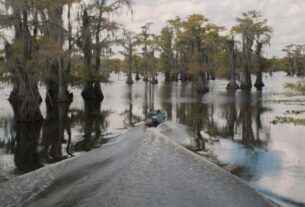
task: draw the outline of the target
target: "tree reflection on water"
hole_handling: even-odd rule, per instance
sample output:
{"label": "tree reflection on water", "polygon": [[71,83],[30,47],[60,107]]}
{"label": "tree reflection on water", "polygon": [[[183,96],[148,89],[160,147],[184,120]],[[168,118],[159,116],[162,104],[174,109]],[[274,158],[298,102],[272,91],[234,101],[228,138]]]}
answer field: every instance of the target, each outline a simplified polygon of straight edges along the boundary
{"label": "tree reflection on water", "polygon": [[[169,119],[187,125],[193,132],[196,136],[197,146],[197,150],[208,150],[206,146],[208,142],[208,148],[214,149],[210,147],[215,141],[217,144],[220,139],[230,140],[241,145],[246,149],[252,149],[267,148],[267,146],[270,141],[270,128],[265,120],[262,122],[262,116],[270,110],[263,105],[262,101],[263,97],[261,92],[254,93],[248,92],[220,92],[211,90],[211,94],[202,96],[185,89],[190,86],[187,84],[173,84],[164,83],[161,88],[160,97],[161,106],[170,114]],[[242,168],[242,166],[235,166],[235,168]]]}
{"label": "tree reflection on water", "polygon": [[[6,148],[6,154],[13,154],[16,168],[22,173],[24,173],[32,171],[42,167],[47,164],[58,162],[73,156],[76,152],[85,151],[89,151],[100,146],[104,143],[103,137],[107,127],[107,116],[109,115],[109,111],[101,111],[101,102],[95,102],[86,101],[84,111],[79,110],[69,111],[70,104],[64,103],[56,103],[46,102],[46,117],[43,122],[25,123],[17,120],[19,110],[17,110],[20,106],[15,104],[11,104],[14,114],[13,124],[11,124],[12,130],[12,138],[3,144]],[[79,140],[73,138],[71,127],[75,127],[77,125],[81,125],[81,133],[83,133],[83,138]]]}
{"label": "tree reflection on water", "polygon": [[[158,86],[146,83],[142,83],[144,87],[130,86],[123,85],[120,99],[125,109],[118,114],[124,125],[128,127],[133,126],[138,122],[146,118],[147,111],[151,108],[160,107],[168,112],[168,120],[186,125],[194,132],[195,138],[196,150],[206,150],[206,144],[211,141],[210,138],[220,139],[218,138],[228,139],[241,144],[246,148],[263,147],[267,144],[270,138],[270,133],[267,127],[263,126],[264,122],[261,121],[261,117],[267,110],[262,103],[262,93],[253,94],[245,92],[229,92],[216,95],[211,91],[212,95],[199,95],[191,91],[192,85],[188,83],[172,82],[174,83],[163,83]],[[36,123],[34,127],[17,121],[18,115],[17,105],[12,104],[15,118],[11,125],[13,138],[2,144],[5,145],[7,153],[13,153],[16,166],[21,172],[27,172],[41,167],[47,164],[57,162],[73,156],[78,152],[85,151],[89,151],[102,145],[109,141],[103,138],[107,133],[110,123],[109,116],[114,113],[117,113],[115,108],[102,109],[102,102],[90,101],[84,101],[84,109],[74,108],[70,109],[70,104],[56,103],[46,102],[46,116],[43,123]],[[140,108],[137,104],[137,98],[141,98],[143,112],[142,116],[134,111],[138,112]],[[211,100],[214,95],[220,97],[226,101]]]}

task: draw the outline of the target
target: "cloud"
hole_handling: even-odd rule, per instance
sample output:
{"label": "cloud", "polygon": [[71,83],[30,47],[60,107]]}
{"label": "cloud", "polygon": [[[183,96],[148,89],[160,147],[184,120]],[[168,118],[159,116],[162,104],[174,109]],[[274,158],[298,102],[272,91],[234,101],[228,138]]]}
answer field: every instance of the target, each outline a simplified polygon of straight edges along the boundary
{"label": "cloud", "polygon": [[183,18],[191,14],[196,13],[202,14],[206,17],[213,23],[229,28],[235,24],[235,18],[237,17],[243,12],[250,10],[260,10],[266,19],[267,17],[269,24],[273,27],[273,31],[271,46],[271,48],[267,50],[267,56],[283,56],[281,49],[285,46],[292,43],[299,44],[305,44],[305,17],[304,13],[305,9],[305,0],[249,0],[245,1],[237,0],[156,0],[152,1],[146,0],[134,0],[134,13],[133,18],[122,15],[121,20],[130,30],[139,31],[141,26],[148,22],[154,22],[152,29],[157,34],[165,24],[167,20],[179,16]]}

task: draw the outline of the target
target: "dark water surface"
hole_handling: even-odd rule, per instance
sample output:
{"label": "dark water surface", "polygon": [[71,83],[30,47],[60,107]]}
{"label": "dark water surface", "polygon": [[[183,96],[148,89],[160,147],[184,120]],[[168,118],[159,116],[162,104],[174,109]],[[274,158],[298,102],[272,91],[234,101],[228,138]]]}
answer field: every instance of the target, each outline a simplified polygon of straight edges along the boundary
{"label": "dark water surface", "polygon": [[[294,114],[286,114],[287,110],[305,110],[305,97],[292,93],[282,86],[287,82],[296,82],[298,78],[285,76],[284,73],[276,73],[271,77],[265,77],[264,81],[267,86],[262,93],[255,90],[249,93],[239,91],[234,94],[227,93],[225,89],[227,81],[221,80],[210,82],[210,93],[200,97],[192,91],[192,83],[163,83],[163,77],[158,85],[150,86],[141,81],[130,87],[125,84],[125,75],[111,74],[112,84],[103,85],[105,100],[100,104],[92,102],[84,103],[77,88],[72,89],[74,96],[74,102],[69,106],[65,105],[51,106],[43,102],[40,106],[46,121],[42,124],[37,126],[15,123],[13,109],[7,99],[11,90],[10,86],[2,84],[0,92],[0,183],[26,172],[32,171],[48,164],[57,162],[91,150],[105,144],[116,141],[115,137],[119,134],[124,133],[126,129],[145,119],[146,111],[150,108],[162,108],[167,111],[169,120],[175,123],[183,124],[197,136],[196,151],[201,155],[210,159],[254,187],[263,194],[289,205],[301,205],[305,203],[305,127],[301,125],[297,126],[291,123],[275,125],[271,123],[277,116],[288,116],[300,119],[305,119],[305,113]],[[45,92],[42,86],[41,94],[44,98]]]}

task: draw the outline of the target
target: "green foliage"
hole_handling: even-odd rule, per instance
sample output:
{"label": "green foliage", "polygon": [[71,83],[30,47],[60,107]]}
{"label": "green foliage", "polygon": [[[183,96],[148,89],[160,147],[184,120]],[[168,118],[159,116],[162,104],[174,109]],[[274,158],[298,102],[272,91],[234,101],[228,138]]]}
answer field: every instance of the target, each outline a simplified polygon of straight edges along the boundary
{"label": "green foliage", "polygon": [[79,58],[80,59],[74,59],[72,62],[71,71],[69,75],[69,80],[70,84],[74,86],[78,86],[83,84],[87,81],[89,80],[91,81],[108,82],[109,80],[109,73],[108,73],[97,71],[96,71],[93,66],[90,70],[86,70],[83,59]]}
{"label": "green foliage", "polygon": [[286,88],[299,92],[303,94],[305,94],[305,83],[304,81],[300,81],[296,83],[287,83],[283,86]]}
{"label": "green foliage", "polygon": [[5,71],[4,62],[2,58],[0,61],[0,81],[4,81],[3,80],[5,76]]}
{"label": "green foliage", "polygon": [[133,62],[134,66],[133,64],[134,70],[132,71],[139,73],[143,73],[145,69],[145,62],[144,58],[139,55],[135,54],[133,56]]}
{"label": "green foliage", "polygon": [[305,110],[288,110],[284,113],[286,114],[290,114],[295,115],[304,114],[305,112]]}
{"label": "green foliage", "polygon": [[158,71],[167,72],[171,72],[173,68],[174,63],[174,59],[173,46],[174,36],[173,29],[168,26],[165,26],[161,31],[161,32],[160,36],[158,40],[158,44],[161,49],[160,62],[159,60],[157,68],[160,70]]}
{"label": "green foliage", "polygon": [[300,118],[286,117],[275,117],[275,118],[271,123],[275,125],[278,124],[294,124],[296,126],[305,126],[305,119]]}
{"label": "green foliage", "polygon": [[108,73],[113,72],[118,72],[122,69],[123,61],[121,59],[117,58],[102,58],[101,61],[101,68],[102,68],[104,72]]}
{"label": "green foliage", "polygon": [[305,101],[304,99],[281,99],[279,100],[266,100],[267,103],[271,103],[284,104],[289,104],[289,105],[291,104],[304,105]]}
{"label": "green foliage", "polygon": [[[107,74],[112,71],[127,70],[126,60],[111,58],[113,54],[111,47],[115,41],[119,42],[115,37],[120,26],[115,20],[115,16],[120,14],[120,9],[124,6],[131,9],[131,0],[94,1],[66,0],[36,0],[28,4],[28,26],[31,31],[35,28],[35,21],[38,21],[38,35],[32,38],[34,43],[33,47],[36,51],[32,51],[31,58],[26,64],[36,80],[41,79],[56,80],[56,75],[49,74],[47,78],[41,76],[45,69],[39,54],[46,53],[59,54],[69,58],[72,53],[77,49],[87,61],[87,66],[81,58],[72,61],[69,80],[74,85],[82,84],[87,80],[107,81]],[[170,73],[193,73],[204,72],[213,73],[220,77],[229,77],[229,58],[224,46],[226,38],[221,35],[224,28],[214,24],[201,14],[191,14],[183,19],[179,17],[168,20],[166,25],[157,37],[149,32],[152,23],[145,24],[133,43],[138,50],[134,50],[132,68],[134,72],[141,73],[154,67],[156,61],[158,71]],[[253,50],[257,44],[269,45],[272,29],[258,11],[248,11],[237,18],[237,24],[232,29],[233,33],[246,35],[251,43],[251,49],[249,55],[254,61],[251,66],[252,72],[257,72],[262,68],[270,68],[274,70],[281,70],[289,68],[295,71],[300,70],[305,62],[303,47],[299,46],[288,46],[284,50],[288,55],[282,59],[276,58],[268,59],[256,56]],[[72,3],[79,3],[77,10],[78,17],[77,21],[78,27],[73,28],[74,34],[68,40],[66,31],[62,23],[59,33],[65,33],[63,42],[69,40],[75,48],[66,49],[57,38],[57,31],[50,31],[50,22],[53,22],[52,12]],[[22,41],[17,38],[12,45],[12,52],[14,56],[20,59],[23,51]],[[21,5],[19,0],[4,0],[9,6],[11,12],[21,13]],[[238,49],[236,67],[241,68],[243,53]],[[1,63],[0,73],[1,77],[8,77]],[[302,88],[302,86],[288,85],[287,87],[293,89]],[[4,20],[8,20],[10,15],[6,14]],[[155,54],[159,53],[159,57],[155,61]],[[103,72],[96,72],[100,67]],[[52,67],[50,61],[47,66]],[[4,27],[10,27],[3,23]],[[54,37],[50,37],[52,32]]]}
{"label": "green foliage", "polygon": [[305,45],[301,45],[291,44],[289,45],[287,45],[282,51],[286,53],[286,55],[282,60],[282,65],[285,69],[285,71],[286,71],[292,75],[295,73],[297,73],[297,75],[305,75]]}
{"label": "green foliage", "polygon": [[266,68],[270,71],[286,71],[285,66],[285,58],[284,58],[273,57],[269,59],[267,58],[263,59],[265,60],[265,68]]}
{"label": "green foliage", "polygon": [[[248,73],[251,68],[254,70],[251,72],[256,72],[256,74],[261,73],[265,67],[264,65],[264,61],[262,57],[263,47],[270,44],[272,29],[267,23],[267,19],[264,19],[262,15],[259,11],[251,10],[252,11],[245,12],[241,14],[241,17],[236,18],[237,22],[237,25],[233,26],[231,30],[232,33],[238,34],[241,36],[242,44],[242,58],[244,73]],[[253,48],[255,45],[255,56],[253,53]]]}

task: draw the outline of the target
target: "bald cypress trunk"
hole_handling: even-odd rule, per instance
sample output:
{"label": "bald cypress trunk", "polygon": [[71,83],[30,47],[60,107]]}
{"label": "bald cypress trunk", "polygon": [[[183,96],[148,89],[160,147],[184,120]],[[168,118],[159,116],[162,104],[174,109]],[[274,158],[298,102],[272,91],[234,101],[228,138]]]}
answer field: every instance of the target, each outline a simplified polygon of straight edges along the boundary
{"label": "bald cypress trunk", "polygon": [[242,48],[243,46],[242,53],[242,63],[243,71],[241,79],[241,84],[240,88],[243,90],[251,90],[252,86],[251,75],[250,71],[251,57],[253,41],[254,39],[253,34],[252,34],[248,32],[244,32],[242,36]]}
{"label": "bald cypress trunk", "polygon": [[50,40],[55,43],[58,50],[52,51],[47,51],[48,56],[50,56],[51,62],[51,66],[49,70],[49,74],[50,78],[48,78],[47,85],[47,90],[48,94],[47,95],[46,100],[52,102],[52,103],[57,102],[72,102],[72,94],[68,92],[67,74],[68,68],[68,61],[64,56],[63,46],[64,44],[64,33],[62,16],[63,14],[63,8],[64,4],[58,4],[53,7],[48,9],[48,14],[50,23],[48,25],[48,30],[47,35]]}
{"label": "bald cypress trunk", "polygon": [[154,53],[154,48],[149,54],[149,64],[150,72],[149,70],[150,78],[149,76],[150,81],[153,85],[158,84],[158,81],[156,71],[156,65]]}
{"label": "bald cypress trunk", "polygon": [[[101,61],[100,62],[102,48],[100,44],[100,32],[102,20],[102,11],[100,11],[99,16],[98,23],[95,35],[96,46],[95,53],[95,60],[96,72],[97,74],[100,73]],[[104,97],[101,87],[100,82],[97,80],[94,81],[94,86],[95,100],[97,101],[101,101],[105,98]]]}
{"label": "bald cypress trunk", "polygon": [[91,53],[92,45],[91,39],[90,22],[90,18],[87,10],[84,10],[82,16],[82,36],[80,41],[80,45],[83,53],[84,55],[84,62],[85,70],[87,74],[87,80],[86,80],[82,91],[81,94],[84,100],[95,100],[95,96],[93,84],[93,81],[89,79],[90,74],[90,70],[92,70],[92,64],[91,66],[92,56],[92,51]]}
{"label": "bald cypress trunk", "polygon": [[208,93],[209,91],[207,76],[205,72],[199,72],[197,75],[196,79],[195,83],[196,81],[197,90],[196,88],[197,93],[202,94]]}
{"label": "bald cypress trunk", "polygon": [[15,45],[6,44],[5,49],[6,61],[9,66],[8,67],[14,71],[12,72],[16,75],[17,81],[13,90],[10,95],[9,99],[12,105],[16,106],[17,121],[28,122],[35,122],[43,120],[39,107],[41,102],[41,98],[38,89],[36,77],[37,73],[34,69],[29,66],[29,64],[32,59],[32,53],[35,48],[33,47],[33,43],[31,34],[29,30],[27,7],[26,2],[21,2],[22,8],[19,14],[17,11],[16,15],[21,15],[20,18],[16,18],[21,22],[16,23],[16,28],[19,28],[15,32],[15,44],[21,44],[21,54],[16,54],[16,48],[14,48]]}
{"label": "bald cypress trunk", "polygon": [[170,82],[171,80],[171,73],[169,72],[165,72],[165,82]]}
{"label": "bald cypress trunk", "polygon": [[183,83],[184,82],[188,80],[187,75],[186,68],[187,62],[187,58],[185,53],[183,51],[182,54],[180,56],[180,79]]}
{"label": "bald cypress trunk", "polygon": [[239,87],[236,81],[236,68],[235,64],[236,60],[235,47],[235,43],[233,38],[232,40],[228,40],[227,43],[228,51],[229,55],[230,69],[230,78],[229,82],[227,86],[227,90],[230,91],[234,91],[238,89]]}
{"label": "bald cypress trunk", "polygon": [[138,71],[136,74],[135,80],[138,81],[140,80],[140,77]]}
{"label": "bald cypress trunk", "polygon": [[102,47],[101,48],[100,37],[102,18],[102,11],[100,11],[99,17],[95,33],[94,32],[95,38],[95,49],[92,41],[91,26],[92,22],[87,10],[85,8],[82,15],[82,37],[79,41],[79,45],[81,48],[84,55],[84,60],[85,70],[88,76],[81,94],[85,101],[102,101],[104,98],[104,96],[101,88],[100,81],[95,79],[93,80],[91,76],[93,68],[92,61],[92,53],[94,50],[95,57],[94,55],[95,63],[95,70],[96,74],[100,73],[100,59]]}
{"label": "bald cypress trunk", "polygon": [[149,71],[148,67],[149,67],[147,50],[147,46],[145,44],[144,49],[144,54],[145,66],[144,70],[143,79],[144,82],[148,82],[149,80]]}
{"label": "bald cypress trunk", "polygon": [[128,77],[126,83],[130,85],[132,85],[134,83],[132,77],[132,66],[133,60],[132,56],[133,54],[133,50],[131,41],[129,41],[128,54]]}
{"label": "bald cypress trunk", "polygon": [[66,78],[66,73],[67,65],[65,65],[64,61],[65,61],[62,56],[59,56],[58,59],[58,91],[57,102],[62,102],[60,103],[67,102],[71,102],[73,97],[72,95],[73,94],[68,92]]}
{"label": "bald cypress trunk", "polygon": [[257,90],[261,91],[264,86],[265,86],[262,79],[262,73],[258,73],[256,79],[256,81],[254,85],[257,89]]}
{"label": "bald cypress trunk", "polygon": [[261,54],[262,49],[263,45],[262,43],[258,42],[257,43],[257,47],[256,52],[258,68],[256,76],[256,81],[254,85],[257,89],[257,90],[261,91],[264,86],[264,84],[262,78],[263,66]]}

